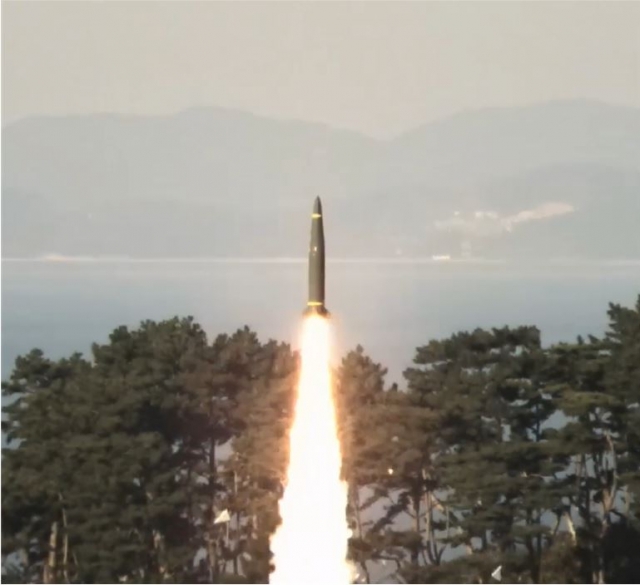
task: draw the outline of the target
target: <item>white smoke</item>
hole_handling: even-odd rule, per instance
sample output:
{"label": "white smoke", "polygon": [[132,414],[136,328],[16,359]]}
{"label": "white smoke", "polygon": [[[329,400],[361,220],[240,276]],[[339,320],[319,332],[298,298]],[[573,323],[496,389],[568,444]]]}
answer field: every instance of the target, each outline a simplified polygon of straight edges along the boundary
{"label": "white smoke", "polygon": [[513,215],[503,217],[495,211],[476,211],[466,216],[457,211],[450,219],[436,221],[435,226],[438,230],[459,232],[471,236],[483,237],[496,236],[506,232],[512,232],[518,224],[534,221],[567,214],[576,211],[572,205],[562,202],[549,202],[532,209],[521,211]]}

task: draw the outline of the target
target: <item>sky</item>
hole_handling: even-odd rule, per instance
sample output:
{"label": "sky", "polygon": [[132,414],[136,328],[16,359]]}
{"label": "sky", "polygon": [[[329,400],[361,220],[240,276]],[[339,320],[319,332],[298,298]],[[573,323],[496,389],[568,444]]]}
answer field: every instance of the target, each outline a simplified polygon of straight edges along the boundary
{"label": "sky", "polygon": [[264,2],[127,1],[79,2],[2,0],[2,125],[27,116],[46,114],[60,115],[105,112],[163,115],[196,106],[217,106],[249,111],[263,116],[316,121],[384,138],[463,110],[500,106],[515,106],[561,99],[587,99],[640,107],[640,2]]}

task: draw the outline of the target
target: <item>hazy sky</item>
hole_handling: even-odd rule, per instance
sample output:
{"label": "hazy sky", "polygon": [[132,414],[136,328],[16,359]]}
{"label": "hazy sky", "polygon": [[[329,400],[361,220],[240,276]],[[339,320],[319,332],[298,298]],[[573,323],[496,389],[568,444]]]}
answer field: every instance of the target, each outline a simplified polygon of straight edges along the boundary
{"label": "hazy sky", "polygon": [[584,98],[640,107],[640,3],[634,2],[315,2],[196,2],[175,0],[162,2],[42,2],[2,1],[2,112],[3,124],[27,115],[102,112],[165,114],[200,104],[237,108],[269,116],[319,121],[380,136],[390,135],[463,109],[523,104],[557,99]]}

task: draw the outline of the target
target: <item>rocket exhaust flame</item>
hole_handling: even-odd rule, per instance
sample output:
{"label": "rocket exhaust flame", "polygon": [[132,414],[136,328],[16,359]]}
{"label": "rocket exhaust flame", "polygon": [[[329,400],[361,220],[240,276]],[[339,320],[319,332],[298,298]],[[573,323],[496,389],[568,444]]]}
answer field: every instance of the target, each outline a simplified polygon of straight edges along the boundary
{"label": "rocket exhaust flame", "polygon": [[275,567],[270,579],[271,584],[321,583],[335,585],[351,584],[352,570],[347,560],[348,541],[350,534],[346,518],[347,484],[340,479],[341,467],[341,456],[332,391],[329,360],[330,321],[319,315],[311,315],[304,320],[301,373],[293,424],[290,433],[290,454],[287,484],[279,506],[282,523],[272,538],[271,543]]}
{"label": "rocket exhaust flame", "polygon": [[307,307],[303,327],[301,370],[293,422],[290,432],[290,451],[286,485],[279,507],[282,522],[271,539],[271,547],[275,569],[270,578],[271,584],[321,583],[335,585],[346,585],[352,582],[352,566],[347,562],[348,541],[350,534],[346,518],[347,496],[348,492],[346,482],[341,481],[341,456],[330,372],[330,324],[325,306],[325,257],[322,209],[320,199],[316,198],[313,209],[309,255],[309,286]]}

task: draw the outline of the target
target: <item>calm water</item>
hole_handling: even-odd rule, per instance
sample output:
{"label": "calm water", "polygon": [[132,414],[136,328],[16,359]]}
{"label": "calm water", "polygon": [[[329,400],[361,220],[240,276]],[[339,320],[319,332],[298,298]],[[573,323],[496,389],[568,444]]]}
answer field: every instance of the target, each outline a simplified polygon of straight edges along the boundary
{"label": "calm water", "polygon": [[[93,341],[105,342],[111,330],[122,323],[133,327],[142,320],[193,315],[211,336],[249,324],[263,340],[272,337],[297,345],[301,311],[305,305],[306,265],[302,262],[251,263],[189,262],[91,263],[87,262],[2,262],[2,378],[6,377],[16,356],[38,346],[52,357],[61,357],[75,351],[87,352]],[[389,367],[391,380],[400,380],[402,370],[410,364],[417,346],[460,330],[505,325],[534,324],[541,328],[544,343],[573,339],[579,334],[602,334],[607,324],[606,311],[608,301],[632,305],[640,292],[640,265],[617,266],[593,265],[543,266],[448,264],[333,263],[328,266],[327,299],[335,320],[336,358],[360,342],[374,359]]]}

